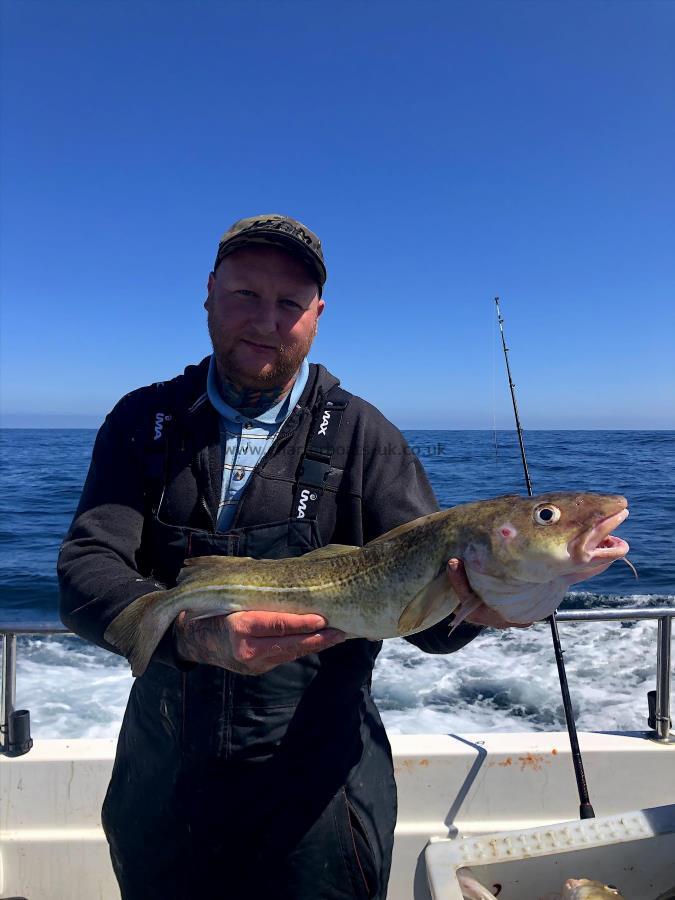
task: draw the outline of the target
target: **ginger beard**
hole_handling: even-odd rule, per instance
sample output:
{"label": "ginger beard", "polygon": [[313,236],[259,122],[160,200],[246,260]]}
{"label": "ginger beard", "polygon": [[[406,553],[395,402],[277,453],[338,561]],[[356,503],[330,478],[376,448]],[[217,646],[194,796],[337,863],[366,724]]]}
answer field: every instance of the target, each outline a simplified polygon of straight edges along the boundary
{"label": "ginger beard", "polygon": [[[286,387],[295,377],[303,360],[308,354],[317,332],[318,314],[314,312],[315,316],[311,332],[291,344],[278,344],[273,351],[275,358],[272,362],[261,360],[259,371],[253,373],[249,364],[246,371],[236,358],[242,335],[232,340],[228,337],[223,328],[217,321],[218,316],[213,303],[207,302],[207,323],[219,374],[236,386],[242,388],[265,390]],[[256,341],[261,339],[251,336],[250,340]],[[265,339],[264,343],[273,343]]]}

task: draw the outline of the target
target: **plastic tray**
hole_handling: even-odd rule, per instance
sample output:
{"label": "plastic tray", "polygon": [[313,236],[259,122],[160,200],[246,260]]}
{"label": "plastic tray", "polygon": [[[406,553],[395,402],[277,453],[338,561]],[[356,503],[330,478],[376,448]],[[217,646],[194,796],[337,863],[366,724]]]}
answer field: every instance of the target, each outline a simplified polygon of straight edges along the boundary
{"label": "plastic tray", "polygon": [[451,840],[434,838],[424,851],[430,890],[434,900],[463,900],[456,871],[468,866],[477,880],[502,900],[555,900],[560,897],[563,885],[567,878],[588,878],[615,885],[627,900],[656,900],[675,886],[675,804],[605,817]]}

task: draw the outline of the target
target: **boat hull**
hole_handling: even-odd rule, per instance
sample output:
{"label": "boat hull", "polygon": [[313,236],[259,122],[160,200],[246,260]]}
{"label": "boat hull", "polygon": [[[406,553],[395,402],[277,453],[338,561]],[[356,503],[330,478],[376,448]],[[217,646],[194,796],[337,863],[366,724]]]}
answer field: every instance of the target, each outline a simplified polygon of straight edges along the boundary
{"label": "boat hull", "polygon": [[[419,900],[430,897],[424,851],[431,838],[459,837],[536,827],[578,818],[578,800],[567,735],[559,732],[453,735],[391,735],[400,804],[388,900]],[[100,811],[113,763],[115,740],[37,740],[31,753],[15,759],[0,758],[0,896],[24,896],[34,900],[92,900],[120,900],[100,823]],[[591,798],[598,817],[675,802],[675,745],[659,744],[641,733],[580,733],[580,740]]]}

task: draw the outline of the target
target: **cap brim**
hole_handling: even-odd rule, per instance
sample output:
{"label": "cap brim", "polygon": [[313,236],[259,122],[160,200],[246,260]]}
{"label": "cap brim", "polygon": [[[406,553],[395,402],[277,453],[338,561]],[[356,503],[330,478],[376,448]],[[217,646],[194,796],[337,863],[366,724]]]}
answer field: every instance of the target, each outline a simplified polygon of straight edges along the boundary
{"label": "cap brim", "polygon": [[260,244],[281,246],[303,260],[315,275],[320,288],[324,286],[327,276],[325,265],[305,244],[289,235],[279,232],[258,232],[257,233],[233,237],[220,247],[217,256],[217,265],[226,256],[235,250],[248,245]]}

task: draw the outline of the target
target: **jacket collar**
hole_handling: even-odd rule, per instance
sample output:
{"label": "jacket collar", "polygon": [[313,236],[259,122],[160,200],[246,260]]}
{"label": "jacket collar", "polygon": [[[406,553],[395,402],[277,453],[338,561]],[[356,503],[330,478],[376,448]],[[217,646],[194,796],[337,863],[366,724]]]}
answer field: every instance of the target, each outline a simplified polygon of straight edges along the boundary
{"label": "jacket collar", "polygon": [[[208,355],[199,364],[186,367],[183,377],[178,379],[176,414],[183,420],[186,436],[191,448],[192,466],[200,490],[211,512],[215,523],[222,484],[222,453],[218,414],[209,401],[207,393],[207,378],[210,360]],[[305,416],[310,414],[323,395],[340,381],[322,365],[310,363],[307,382],[300,397],[280,431],[277,440],[283,439],[293,433]]]}
{"label": "jacket collar", "polygon": [[[191,417],[203,410],[204,406],[210,407],[207,392],[207,379],[211,355],[202,360],[199,364],[187,366],[181,379],[177,379],[179,386],[177,408],[183,412],[186,417]],[[295,407],[310,409],[314,407],[319,393],[325,394],[329,389],[339,384],[339,380],[329,372],[322,364],[309,363],[309,375],[304,389]]]}

